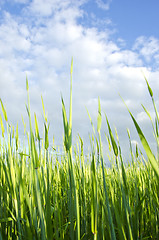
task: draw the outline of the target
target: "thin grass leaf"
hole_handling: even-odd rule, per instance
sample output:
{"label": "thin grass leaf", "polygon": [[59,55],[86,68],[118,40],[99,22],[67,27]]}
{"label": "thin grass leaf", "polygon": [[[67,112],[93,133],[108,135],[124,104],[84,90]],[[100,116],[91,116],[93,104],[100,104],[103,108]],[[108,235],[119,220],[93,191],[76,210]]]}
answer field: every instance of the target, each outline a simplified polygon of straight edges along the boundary
{"label": "thin grass leaf", "polygon": [[145,76],[144,74],[144,76],[148,89],[149,93],[151,97],[155,112],[158,124],[159,124],[159,117],[155,102],[153,96],[153,92]]}
{"label": "thin grass leaf", "polygon": [[6,110],[1,99],[0,98],[1,106],[2,110],[5,121],[8,122],[8,120]]}
{"label": "thin grass leaf", "polygon": [[144,76],[148,89],[149,93],[152,99],[153,95],[153,92],[148,82],[146,76],[145,78],[145,74]]}
{"label": "thin grass leaf", "polygon": [[97,125],[97,132],[100,132],[102,122],[101,109],[100,100],[98,97],[98,112]]}
{"label": "thin grass leaf", "polygon": [[69,142],[68,137],[69,139],[69,125],[67,119],[66,111],[64,101],[62,97],[61,96],[62,104],[62,114],[63,118],[64,132],[64,144],[66,148],[67,153],[68,152],[70,148]]}
{"label": "thin grass leaf", "polygon": [[28,79],[26,75],[26,87],[27,93],[29,90],[29,88]]}
{"label": "thin grass leaf", "polygon": [[15,137],[16,143],[16,152],[18,149],[19,138],[18,135],[18,124],[17,122],[16,131]]}
{"label": "thin grass leaf", "polygon": [[70,100],[69,115],[69,125],[68,134],[69,144],[71,152],[72,155],[72,79],[73,65],[73,59],[72,57],[71,64],[71,69],[70,74],[71,74],[70,89]]}
{"label": "thin grass leaf", "polygon": [[35,134],[36,138],[40,141],[39,129],[38,124],[37,118],[35,113],[34,112],[35,125]]}
{"label": "thin grass leaf", "polygon": [[41,97],[43,111],[44,118],[47,124],[47,116],[45,112],[44,102],[43,99],[42,94]]}
{"label": "thin grass leaf", "polygon": [[109,132],[109,133],[111,140],[112,145],[114,153],[117,158],[118,155],[118,148],[113,135],[110,127],[108,119],[106,115],[105,113],[105,115],[106,119]]}
{"label": "thin grass leaf", "polygon": [[142,144],[149,160],[155,172],[155,173],[159,179],[159,168],[158,163],[155,158],[155,157],[152,152],[150,147],[142,131],[137,122],[128,108],[127,108],[132,119],[134,123],[136,129],[140,138]]}
{"label": "thin grass leaf", "polygon": [[90,122],[91,123],[94,135],[95,135],[95,129],[90,115],[87,109],[86,107],[86,109]]}
{"label": "thin grass leaf", "polygon": [[47,150],[49,146],[49,136],[48,138],[49,125],[47,128],[46,123],[44,123],[45,129],[45,149]]}
{"label": "thin grass leaf", "polygon": [[0,121],[2,134],[2,137],[4,137],[5,130],[4,127],[1,115],[0,113]]}

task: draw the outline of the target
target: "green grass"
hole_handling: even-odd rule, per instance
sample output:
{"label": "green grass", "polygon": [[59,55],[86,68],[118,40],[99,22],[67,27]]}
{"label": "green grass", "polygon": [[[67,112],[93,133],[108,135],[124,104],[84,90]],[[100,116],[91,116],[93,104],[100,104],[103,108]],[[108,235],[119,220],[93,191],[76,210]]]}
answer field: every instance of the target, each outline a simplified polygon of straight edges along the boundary
{"label": "green grass", "polygon": [[[41,139],[39,132],[38,119],[34,113],[34,124],[32,123],[29,96],[29,90],[28,79],[26,82],[28,98],[27,110],[30,128],[29,132],[26,132],[24,120],[24,142],[20,142],[18,130],[18,123],[15,129],[11,126],[7,117],[6,109],[1,101],[2,114],[0,116],[1,132],[0,145],[0,239],[6,240],[7,239],[56,239],[60,240],[65,239],[87,239],[101,240],[108,239],[159,239],[159,164],[158,159],[153,153],[141,129],[129,109],[128,110],[137,131],[146,154],[146,160],[140,149],[136,146],[135,153],[132,149],[130,133],[127,129],[131,158],[126,165],[123,162],[123,158],[117,132],[114,137],[107,116],[105,116],[105,124],[107,124],[108,130],[106,137],[111,157],[111,167],[106,167],[102,150],[101,131],[102,119],[100,101],[98,99],[97,131],[96,132],[89,114],[89,116],[93,131],[90,137],[91,151],[86,158],[83,151],[83,142],[80,136],[75,148],[72,148],[72,80],[73,60],[71,66],[70,98],[69,119],[67,116],[64,101],[62,97],[62,113],[64,130],[63,147],[64,155],[60,155],[55,151],[49,151],[50,147],[55,148],[55,146],[49,142],[48,134],[49,130],[49,126],[45,112],[44,104],[42,98],[42,103],[44,118],[44,135]],[[145,78],[156,116],[154,124],[148,111],[143,107],[149,118],[152,124],[152,131],[156,141],[157,149],[159,144],[158,137],[158,127],[159,119],[152,91],[146,78]]]}

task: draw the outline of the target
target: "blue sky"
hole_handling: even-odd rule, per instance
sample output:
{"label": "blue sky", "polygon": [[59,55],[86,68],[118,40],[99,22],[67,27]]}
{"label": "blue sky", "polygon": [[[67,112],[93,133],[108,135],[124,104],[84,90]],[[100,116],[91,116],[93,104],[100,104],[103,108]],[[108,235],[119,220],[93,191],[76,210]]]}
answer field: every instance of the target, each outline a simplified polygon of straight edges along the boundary
{"label": "blue sky", "polygon": [[112,16],[112,22],[116,25],[118,36],[124,39],[125,39],[129,46],[131,46],[137,37],[141,35],[159,37],[159,32],[157,28],[157,23],[159,20],[158,12],[159,6],[159,2],[156,0],[148,1],[150,0],[141,1],[143,0],[137,1],[138,0],[130,1],[131,0],[126,1],[122,0],[124,1],[112,1],[112,3],[110,7],[109,14],[108,14],[111,19]]}
{"label": "blue sky", "polygon": [[93,13],[100,19],[109,19],[112,24],[111,28],[112,26],[116,31],[114,34],[115,37],[124,39],[128,45],[130,47],[138,36],[141,35],[150,36],[152,35],[156,37],[159,37],[159,32],[157,27],[157,23],[159,20],[158,10],[159,8],[159,2],[156,0],[151,0],[153,1],[147,0],[143,1],[143,0],[138,1],[138,0],[131,1],[129,0],[123,0],[119,1],[110,1],[109,9],[107,10],[103,9],[97,5],[96,1],[88,1],[84,8],[85,10]]}
{"label": "blue sky", "polygon": [[43,125],[41,98],[42,93],[50,124],[50,136],[54,134],[56,144],[61,145],[62,136],[61,93],[63,94],[67,108],[69,103],[69,87],[71,56],[74,60],[73,79],[73,139],[74,143],[78,132],[84,140],[85,146],[89,146],[89,135],[91,128],[86,109],[88,109],[95,125],[97,116],[98,96],[100,96],[103,116],[103,141],[106,142],[104,134],[107,130],[104,113],[106,113],[112,126],[116,125],[124,152],[127,148],[125,143],[128,142],[126,128],[130,128],[133,142],[138,141],[129,115],[119,96],[119,92],[142,127],[151,144],[153,145],[152,131],[149,130],[150,124],[142,108],[141,103],[145,105],[154,117],[153,111],[142,72],[143,71],[148,79],[156,97],[156,104],[159,104],[157,99],[159,90],[159,34],[158,27],[159,17],[158,13],[159,5],[158,0],[123,0],[119,1],[111,0],[107,1],[97,0],[30,0],[0,0],[0,96],[6,106],[10,122],[14,124],[18,121],[21,134],[23,130],[21,114],[27,122],[27,116],[25,108],[26,96],[25,85],[26,73],[29,79],[32,113],[36,112],[41,126]]}

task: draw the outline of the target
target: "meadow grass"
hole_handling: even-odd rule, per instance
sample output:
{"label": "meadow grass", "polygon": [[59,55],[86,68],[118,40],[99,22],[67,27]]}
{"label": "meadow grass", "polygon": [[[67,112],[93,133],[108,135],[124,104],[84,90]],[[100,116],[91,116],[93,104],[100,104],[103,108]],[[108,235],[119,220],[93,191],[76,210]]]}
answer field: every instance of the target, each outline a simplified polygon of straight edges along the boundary
{"label": "meadow grass", "polygon": [[[0,240],[13,239],[46,239],[50,240],[75,239],[92,239],[96,240],[115,239],[159,239],[159,166],[158,159],[153,153],[141,129],[129,109],[128,110],[135,126],[146,154],[146,159],[137,145],[134,153],[132,149],[130,131],[127,129],[131,158],[125,165],[123,159],[117,133],[114,137],[110,124],[105,114],[105,122],[108,128],[108,133],[106,137],[108,146],[111,153],[111,167],[106,167],[102,151],[101,130],[102,119],[100,101],[98,98],[97,132],[89,115],[93,131],[90,137],[91,151],[87,157],[84,154],[83,140],[80,136],[76,146],[72,150],[72,79],[73,62],[72,60],[71,67],[70,102],[69,115],[69,119],[67,116],[64,101],[62,97],[62,111],[64,131],[63,144],[63,148],[64,154],[59,155],[56,151],[50,151],[50,146],[48,134],[49,126],[44,106],[43,99],[42,100],[44,119],[44,136],[40,139],[38,121],[34,113],[34,128],[31,119],[31,112],[30,107],[28,79],[26,85],[28,97],[27,109],[30,129],[28,133],[24,129],[24,143],[20,142],[18,130],[18,123],[15,129],[10,125],[5,108],[1,100],[2,113],[0,116],[1,132],[0,145]],[[142,106],[149,117],[152,124],[152,130],[158,147],[159,143],[158,138],[158,127],[159,119],[152,91],[146,78],[145,79],[150,94],[156,115],[155,123],[154,124],[148,111]]]}

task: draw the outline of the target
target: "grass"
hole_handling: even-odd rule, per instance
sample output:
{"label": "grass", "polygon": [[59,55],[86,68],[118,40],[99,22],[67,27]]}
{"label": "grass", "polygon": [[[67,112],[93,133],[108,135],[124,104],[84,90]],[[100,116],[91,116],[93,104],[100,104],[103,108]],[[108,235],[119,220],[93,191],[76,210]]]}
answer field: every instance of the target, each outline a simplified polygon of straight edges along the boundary
{"label": "grass", "polygon": [[[64,131],[64,137],[63,146],[65,154],[61,155],[49,151],[50,142],[48,137],[49,127],[43,101],[42,102],[44,118],[44,137],[40,138],[38,123],[35,113],[34,118],[34,128],[31,119],[28,79],[26,82],[28,98],[28,103],[26,107],[30,126],[29,133],[24,128],[24,143],[20,142],[18,131],[18,123],[15,129],[9,123],[5,107],[1,100],[2,115],[0,115],[1,132],[0,145],[0,239],[47,239],[52,240],[73,239],[92,239],[96,240],[113,239],[143,239],[159,239],[159,164],[158,159],[153,153],[141,129],[129,109],[128,110],[139,136],[147,157],[145,159],[140,149],[136,145],[136,152],[132,150],[130,133],[127,129],[130,146],[131,160],[125,165],[123,161],[120,144],[117,133],[114,137],[107,116],[105,122],[108,126],[107,143],[112,156],[110,168],[106,168],[102,151],[101,130],[102,119],[100,101],[98,99],[97,133],[88,112],[93,131],[90,138],[91,150],[87,159],[83,152],[83,142],[81,136],[75,147],[73,152],[72,145],[72,80],[73,60],[71,66],[70,102],[69,119],[67,117],[64,101],[62,97],[62,111]],[[155,137],[157,148],[159,144],[158,137],[158,127],[159,119],[152,91],[146,78],[145,79],[156,115],[156,119],[154,124],[148,111],[142,106],[149,117],[152,124],[152,130]]]}

